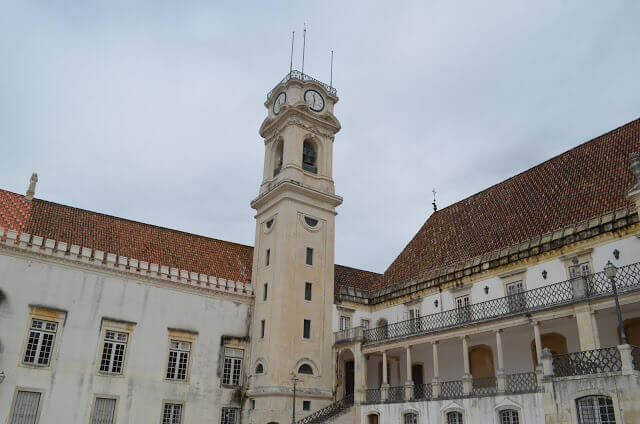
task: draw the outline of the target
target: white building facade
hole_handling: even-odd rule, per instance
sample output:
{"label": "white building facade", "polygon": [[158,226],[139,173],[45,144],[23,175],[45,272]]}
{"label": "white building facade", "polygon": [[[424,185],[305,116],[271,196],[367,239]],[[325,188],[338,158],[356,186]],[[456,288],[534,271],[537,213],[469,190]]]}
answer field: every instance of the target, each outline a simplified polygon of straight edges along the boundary
{"label": "white building facade", "polygon": [[26,196],[0,190],[0,368],[5,374],[0,386],[0,424],[54,423],[267,424],[301,423],[428,424],[432,423],[579,424],[640,423],[640,156],[640,119],[630,123],[433,214],[383,275],[334,264],[335,210],[341,203],[332,178],[333,146],[340,124],[333,112],[339,97],[333,87],[293,70],[266,96],[267,116],[260,129],[265,151],[263,182],[251,204],[257,213],[254,248],[91,212],[34,198],[37,177],[33,177]]}

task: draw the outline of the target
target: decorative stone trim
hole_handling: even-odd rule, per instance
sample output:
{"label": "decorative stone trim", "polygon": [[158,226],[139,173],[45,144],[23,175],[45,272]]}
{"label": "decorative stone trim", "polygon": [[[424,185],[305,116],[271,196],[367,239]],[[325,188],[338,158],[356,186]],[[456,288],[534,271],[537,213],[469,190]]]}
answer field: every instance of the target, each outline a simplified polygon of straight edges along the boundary
{"label": "decorative stone trim", "polygon": [[476,257],[461,261],[450,266],[426,272],[422,275],[411,280],[373,291],[368,291],[346,287],[339,287],[336,294],[336,300],[373,305],[418,292],[428,288],[435,287],[475,274],[491,269],[497,268],[519,260],[538,255],[573,243],[636,224],[640,221],[638,212],[634,209],[622,208],[614,211],[540,235],[516,244],[492,251]]}
{"label": "decorative stone trim", "polygon": [[192,271],[182,270],[166,265],[160,265],[112,253],[108,253],[88,247],[75,245],[68,246],[68,243],[47,238],[43,245],[43,237],[0,227],[0,242],[4,241],[4,245],[14,249],[32,252],[43,255],[61,258],[84,265],[91,265],[116,271],[125,272],[157,279],[172,281],[180,285],[196,286],[203,290],[253,298],[253,290],[250,282],[233,281],[206,275]]}

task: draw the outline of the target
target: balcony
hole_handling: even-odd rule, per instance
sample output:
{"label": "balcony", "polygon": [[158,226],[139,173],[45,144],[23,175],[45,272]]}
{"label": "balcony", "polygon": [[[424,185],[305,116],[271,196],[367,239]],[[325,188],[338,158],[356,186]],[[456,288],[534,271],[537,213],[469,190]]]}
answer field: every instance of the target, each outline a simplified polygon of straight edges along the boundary
{"label": "balcony", "polygon": [[[365,345],[372,344],[419,335],[429,334],[462,327],[531,313],[575,303],[607,297],[612,295],[611,283],[603,271],[586,276],[572,279],[508,296],[463,307],[370,329],[363,331],[363,340]],[[616,287],[619,295],[640,289],[640,263],[620,267],[616,279]]]}
{"label": "balcony", "polygon": [[[337,96],[337,90],[333,87],[297,70],[291,70],[277,85],[282,84],[292,79],[296,79],[302,81],[312,81],[317,83],[323,87],[330,95]],[[267,95],[267,99],[269,99],[273,93],[272,89]]]}
{"label": "balcony", "polygon": [[336,345],[339,344],[355,342],[364,341],[364,328],[360,326],[354,327],[339,331],[334,333],[334,341]]}

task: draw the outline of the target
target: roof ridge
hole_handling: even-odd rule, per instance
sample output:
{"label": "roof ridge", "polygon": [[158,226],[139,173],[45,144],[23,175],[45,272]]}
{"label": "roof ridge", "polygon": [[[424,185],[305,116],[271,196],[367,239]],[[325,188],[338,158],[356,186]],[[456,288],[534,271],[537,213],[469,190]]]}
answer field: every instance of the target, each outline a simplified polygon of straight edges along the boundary
{"label": "roof ridge", "polygon": [[[46,203],[93,214],[105,217],[141,225],[148,227],[156,228],[186,235],[202,238],[249,248],[253,249],[254,246],[249,245],[207,236],[176,229],[148,223],[100,212],[98,212],[82,208],[52,201],[34,197],[32,202],[39,202]],[[14,195],[18,197],[24,197],[23,195],[12,191],[0,188],[0,191]]]}
{"label": "roof ridge", "polygon": [[360,268],[344,265],[334,263],[334,266],[338,266],[355,270],[360,271],[371,273],[379,275],[383,275],[382,273],[374,272],[376,271],[371,271]]}
{"label": "roof ridge", "polygon": [[495,187],[514,179],[532,170],[540,167],[550,162],[568,154],[580,148],[584,148],[586,145],[597,142],[604,137],[609,135],[623,128],[636,123],[640,123],[640,117],[639,117],[616,128],[584,141],[573,147],[557,154],[543,161],[520,172],[468,196],[442,208],[437,210],[428,217],[427,220],[439,212],[441,212],[455,205],[480,195],[485,192],[494,188]]}

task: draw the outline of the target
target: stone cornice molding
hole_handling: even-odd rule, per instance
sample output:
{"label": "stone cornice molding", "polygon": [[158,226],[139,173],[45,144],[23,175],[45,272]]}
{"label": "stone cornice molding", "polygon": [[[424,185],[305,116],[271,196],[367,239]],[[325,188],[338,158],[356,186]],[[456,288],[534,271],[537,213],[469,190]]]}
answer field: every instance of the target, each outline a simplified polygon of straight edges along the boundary
{"label": "stone cornice molding", "polygon": [[[281,180],[267,191],[251,201],[251,207],[257,210],[264,206],[267,202],[274,201],[279,201],[287,197],[288,193],[297,193],[318,201],[321,203],[316,205],[311,206],[321,207],[320,204],[325,202],[334,208],[340,205],[343,201],[342,197],[333,194],[320,191],[304,185],[294,180],[286,180]],[[332,213],[336,214],[335,209],[323,208]]]}
{"label": "stone cornice molding", "polygon": [[334,135],[341,129],[341,123],[330,113],[319,114],[312,113],[306,103],[301,102],[291,106],[283,106],[281,113],[275,118],[266,117],[259,130],[259,134],[266,140],[270,140],[274,137],[277,137],[284,128],[288,126],[294,125],[323,137],[328,137],[333,140]]}
{"label": "stone cornice molding", "polygon": [[77,245],[69,245],[65,242],[48,239],[39,236],[0,227],[0,250],[4,249],[26,255],[32,255],[42,259],[70,265],[92,271],[105,272],[127,278],[133,278],[153,282],[157,285],[209,296],[227,296],[249,303],[253,300],[253,290],[250,282],[244,282],[228,280],[191,271],[178,269],[170,266],[151,263],[99,250]]}

